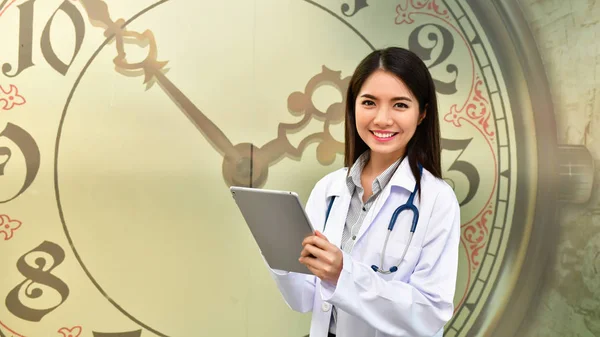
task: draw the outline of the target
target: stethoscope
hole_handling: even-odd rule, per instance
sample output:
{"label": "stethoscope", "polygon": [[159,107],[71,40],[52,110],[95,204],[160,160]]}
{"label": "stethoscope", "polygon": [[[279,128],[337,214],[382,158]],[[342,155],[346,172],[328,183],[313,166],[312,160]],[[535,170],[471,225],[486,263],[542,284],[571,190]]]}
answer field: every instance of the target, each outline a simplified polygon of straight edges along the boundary
{"label": "stethoscope", "polygon": [[[401,258],[396,266],[392,266],[388,272],[375,265],[370,266],[375,271],[384,274],[390,274],[396,272],[399,266],[403,260],[411,243],[413,235],[417,226],[419,216],[419,212],[417,208],[414,204],[414,199],[418,190],[417,183],[415,186],[406,203],[396,208],[391,218],[388,226],[388,230],[381,254],[380,264],[383,268],[384,262],[384,258],[389,237],[394,226],[397,218],[402,211],[409,210],[413,212],[412,224],[409,235],[409,239]],[[333,196],[329,203],[326,215],[323,232],[324,231],[332,207],[336,196]],[[422,176],[423,167],[419,163],[419,168],[420,176]]]}

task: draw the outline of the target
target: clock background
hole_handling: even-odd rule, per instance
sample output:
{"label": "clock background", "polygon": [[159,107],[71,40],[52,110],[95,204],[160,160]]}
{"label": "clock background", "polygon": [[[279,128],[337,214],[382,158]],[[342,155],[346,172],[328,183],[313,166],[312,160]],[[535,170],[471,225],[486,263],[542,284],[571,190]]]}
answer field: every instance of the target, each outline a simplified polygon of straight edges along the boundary
{"label": "clock background", "polygon": [[[259,256],[256,246],[227,193],[222,157],[173,102],[173,97],[163,91],[166,82],[145,85],[143,74],[116,72],[114,61],[117,43],[111,42],[94,55],[105,39],[103,27],[89,21],[84,6],[101,13],[94,1],[0,1],[0,28],[2,35],[0,63],[14,66],[0,74],[0,166],[0,200],[6,200],[17,194],[37,163],[35,148],[39,149],[39,168],[28,188],[14,199],[0,204],[2,278],[0,282],[0,333],[5,336],[146,336],[157,335],[302,336],[307,333],[310,316],[293,313],[284,305]],[[166,77],[236,144],[253,143],[261,146],[276,138],[278,123],[296,123],[304,116],[298,112],[299,93],[309,92],[311,78],[342,85],[360,58],[369,52],[369,46],[348,27],[302,2],[200,2],[184,13],[185,6],[172,0],[140,16],[128,28],[141,33],[151,29],[158,51],[158,61],[168,60]],[[600,6],[594,1],[522,1],[518,2],[537,45],[551,93],[556,136],[560,144],[584,145],[596,161],[600,156],[599,35]],[[583,203],[561,205],[557,227],[548,227],[558,239],[548,241],[551,255],[528,315],[520,323],[519,336],[600,336],[600,203],[596,185],[590,198]],[[295,189],[305,201],[315,181],[342,164],[341,154],[331,157],[333,146],[318,148],[316,142],[295,158],[285,157],[270,167],[266,188]],[[106,0],[112,19],[129,18],[156,2],[141,0],[122,2]],[[312,96],[316,110],[325,111],[343,96],[333,86],[323,86]],[[308,125],[288,134],[295,147],[309,135],[323,131],[323,119],[313,118]],[[145,59],[148,50],[125,44],[129,62]],[[373,20],[367,5],[352,19],[368,28]],[[32,66],[11,78],[27,61],[27,31],[32,33]],[[391,28],[396,17],[396,5],[415,5],[406,1],[389,1]],[[332,138],[343,141],[342,124],[332,118]],[[357,9],[353,1],[337,1],[334,7],[343,18],[342,4],[349,3],[347,14]],[[370,34],[376,45],[391,33]],[[464,89],[450,97],[458,101],[467,99]],[[464,197],[464,181],[456,180],[457,193]],[[33,24],[27,29],[25,13],[33,13]],[[56,10],[51,26],[45,40],[44,29]],[[86,31],[76,36],[73,22]],[[50,41],[54,59],[42,41]],[[37,281],[26,293],[29,280]],[[73,11],[81,13],[82,23]],[[458,81],[459,89],[468,85]]]}

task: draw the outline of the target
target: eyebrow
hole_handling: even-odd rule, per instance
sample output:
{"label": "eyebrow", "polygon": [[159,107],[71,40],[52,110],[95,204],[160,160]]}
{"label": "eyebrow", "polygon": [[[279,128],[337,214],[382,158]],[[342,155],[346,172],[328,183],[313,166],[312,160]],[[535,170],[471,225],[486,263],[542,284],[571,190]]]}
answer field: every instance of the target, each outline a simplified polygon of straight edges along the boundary
{"label": "eyebrow", "polygon": [[[411,102],[413,101],[409,98],[404,96],[400,96],[398,97],[394,97],[393,96],[392,101],[406,101]],[[374,96],[369,94],[364,94],[360,96],[363,97],[371,99],[376,100],[378,99]]]}

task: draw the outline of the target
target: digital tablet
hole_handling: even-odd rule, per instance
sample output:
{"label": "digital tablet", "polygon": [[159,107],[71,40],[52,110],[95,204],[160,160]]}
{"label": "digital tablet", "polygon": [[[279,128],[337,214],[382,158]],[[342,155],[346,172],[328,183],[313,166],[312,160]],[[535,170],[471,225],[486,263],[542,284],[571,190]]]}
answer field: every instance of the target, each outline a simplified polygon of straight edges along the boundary
{"label": "digital tablet", "polygon": [[234,186],[230,188],[231,193],[267,263],[273,269],[307,274],[311,274],[307,267],[298,261],[302,248],[302,240],[313,233],[313,228],[298,197],[295,192],[269,190],[254,188],[238,187]]}

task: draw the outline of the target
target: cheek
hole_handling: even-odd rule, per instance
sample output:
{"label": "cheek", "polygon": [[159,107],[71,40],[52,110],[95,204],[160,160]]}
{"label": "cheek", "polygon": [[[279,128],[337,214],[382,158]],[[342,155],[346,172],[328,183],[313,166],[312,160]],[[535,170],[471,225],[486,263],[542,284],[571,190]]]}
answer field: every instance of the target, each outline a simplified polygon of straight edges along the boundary
{"label": "cheek", "polygon": [[418,126],[418,122],[419,118],[418,112],[417,112],[413,114],[404,114],[400,115],[396,122],[399,125],[407,132],[414,132]]}
{"label": "cheek", "polygon": [[365,110],[357,106],[355,111],[356,111],[355,117],[356,121],[356,125],[359,132],[368,126],[370,122],[370,118],[369,114],[364,111]]}

